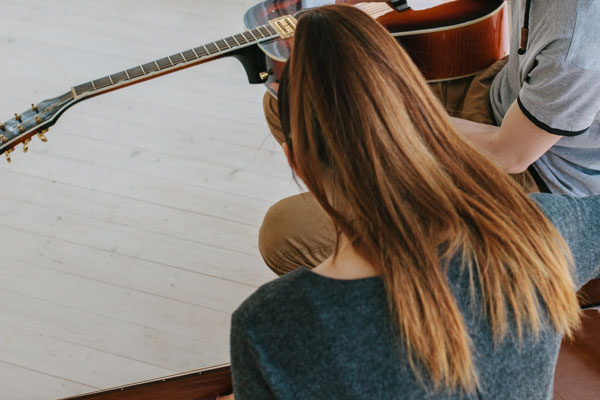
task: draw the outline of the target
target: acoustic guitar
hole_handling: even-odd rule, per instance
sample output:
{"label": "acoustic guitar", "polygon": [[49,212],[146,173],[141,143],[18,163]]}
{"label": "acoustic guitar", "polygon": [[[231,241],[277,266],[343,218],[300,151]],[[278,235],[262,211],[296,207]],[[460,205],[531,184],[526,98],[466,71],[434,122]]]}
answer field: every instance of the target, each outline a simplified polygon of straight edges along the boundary
{"label": "acoustic guitar", "polygon": [[45,134],[70,107],[84,100],[167,74],[227,56],[235,57],[241,61],[251,84],[265,84],[272,94],[276,95],[275,88],[284,64],[290,53],[291,40],[295,31],[297,18],[308,9],[327,4],[352,4],[366,12],[389,30],[405,48],[427,80],[436,81],[460,78],[475,74],[506,55],[508,51],[508,23],[506,5],[503,0],[405,0],[379,1],[332,0],[265,0],[247,11],[244,18],[247,31],[146,63],[75,86],[63,95],[33,104],[31,108],[0,124],[0,154],[4,153],[8,162],[16,146],[22,144],[25,153],[33,135],[43,141],[47,141]]}

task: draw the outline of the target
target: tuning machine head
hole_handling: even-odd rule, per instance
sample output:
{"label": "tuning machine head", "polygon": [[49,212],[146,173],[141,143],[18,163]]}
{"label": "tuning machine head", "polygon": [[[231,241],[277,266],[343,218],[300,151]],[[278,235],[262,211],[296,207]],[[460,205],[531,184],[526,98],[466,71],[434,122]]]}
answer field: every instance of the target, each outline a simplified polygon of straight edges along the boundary
{"label": "tuning machine head", "polygon": [[11,149],[7,149],[4,154],[5,154],[6,160],[9,163],[11,163],[12,160],[11,159],[10,152],[11,154],[14,150],[14,148],[9,148]]}
{"label": "tuning machine head", "polygon": [[28,149],[28,145],[31,141],[31,138],[28,138],[23,141],[23,152],[26,153],[28,152],[29,148]]}
{"label": "tuning machine head", "polygon": [[49,132],[48,131],[48,129],[43,129],[42,131],[37,134],[38,138],[44,143],[48,141],[47,136],[46,138],[45,133]]}

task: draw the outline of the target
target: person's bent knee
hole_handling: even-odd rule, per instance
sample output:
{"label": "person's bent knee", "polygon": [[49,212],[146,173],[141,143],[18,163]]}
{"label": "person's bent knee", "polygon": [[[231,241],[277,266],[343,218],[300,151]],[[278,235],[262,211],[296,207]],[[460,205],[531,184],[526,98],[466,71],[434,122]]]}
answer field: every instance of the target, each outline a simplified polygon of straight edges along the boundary
{"label": "person's bent knee", "polygon": [[312,268],[318,265],[332,253],[335,247],[336,239],[335,231],[330,220],[311,194],[305,193],[284,199],[276,203],[267,211],[259,232],[259,250],[266,264],[279,276],[304,266],[308,268]]}
{"label": "person's bent knee", "polygon": [[288,226],[290,213],[291,211],[287,205],[289,203],[288,199],[283,199],[270,207],[265,216],[259,231],[258,249],[261,255],[268,267],[278,275],[282,275],[294,269],[287,265],[288,263],[284,260],[286,253],[292,250],[287,237],[292,234]]}

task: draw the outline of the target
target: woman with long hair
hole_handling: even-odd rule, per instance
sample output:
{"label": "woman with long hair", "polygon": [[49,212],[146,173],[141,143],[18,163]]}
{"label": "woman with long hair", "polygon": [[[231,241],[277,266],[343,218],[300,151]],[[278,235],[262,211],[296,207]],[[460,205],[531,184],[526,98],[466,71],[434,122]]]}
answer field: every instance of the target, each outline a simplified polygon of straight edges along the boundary
{"label": "woman with long hair", "polygon": [[285,135],[285,149],[290,165],[331,220],[338,236],[334,254],[312,271],[302,267],[262,287],[235,312],[232,319],[231,350],[235,399],[314,399],[477,398],[546,399],[552,396],[553,373],[562,336],[574,334],[579,324],[579,308],[575,290],[600,273],[600,248],[592,244],[600,232],[600,198],[575,199],[543,194],[528,197],[511,178],[484,157],[456,132],[449,118],[408,56],[382,26],[354,7],[337,5],[310,10],[299,19],[292,55],[279,90],[280,115]]}

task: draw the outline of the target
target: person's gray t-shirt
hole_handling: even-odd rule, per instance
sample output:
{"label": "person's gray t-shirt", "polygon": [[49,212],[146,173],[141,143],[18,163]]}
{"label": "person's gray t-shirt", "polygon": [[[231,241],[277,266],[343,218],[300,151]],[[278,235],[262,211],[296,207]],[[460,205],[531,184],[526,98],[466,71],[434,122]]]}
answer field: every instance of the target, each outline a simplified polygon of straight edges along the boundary
{"label": "person's gray t-shirt", "polygon": [[552,193],[582,196],[600,194],[600,0],[532,0],[530,13],[528,46],[525,54],[519,56],[520,38],[525,15],[525,0],[512,0],[511,13],[512,20],[510,54],[508,63],[494,79],[490,95],[492,107],[497,123],[501,123],[510,106],[516,101],[525,115],[535,124],[550,133],[564,136],[533,165]]}
{"label": "person's gray t-shirt", "polygon": [[[235,400],[291,399],[298,400],[341,399],[364,400],[383,399],[429,399],[450,400],[483,399],[548,400],[552,398],[553,378],[562,335],[553,329],[547,318],[542,318],[542,331],[539,338],[526,331],[521,344],[517,336],[514,318],[509,312],[509,335],[500,343],[495,343],[489,319],[485,314],[478,276],[472,277],[476,288],[473,299],[470,294],[470,278],[458,256],[448,267],[448,283],[467,326],[473,347],[472,352],[481,387],[478,393],[471,394],[435,392],[427,378],[421,384],[410,366],[402,340],[395,333],[389,311],[384,283],[380,277],[352,280],[337,280],[324,277],[305,269],[294,271],[261,287],[233,313],[231,332],[231,357]],[[580,287],[600,274],[600,246],[595,245],[600,235],[600,196],[580,198],[548,194],[534,194],[533,198],[562,235],[572,252],[576,267],[573,272],[576,288]]]}

